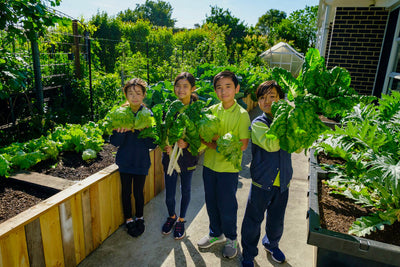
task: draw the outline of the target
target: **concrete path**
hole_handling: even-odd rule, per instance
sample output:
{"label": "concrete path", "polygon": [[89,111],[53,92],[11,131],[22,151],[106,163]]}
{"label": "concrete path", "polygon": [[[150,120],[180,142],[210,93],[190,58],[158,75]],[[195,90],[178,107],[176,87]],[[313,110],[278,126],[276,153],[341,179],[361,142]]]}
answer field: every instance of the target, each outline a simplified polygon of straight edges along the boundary
{"label": "concrete path", "polygon": [[[223,244],[218,244],[208,249],[198,249],[197,241],[207,234],[209,222],[204,200],[201,159],[199,165],[193,176],[192,185],[192,196],[186,218],[186,237],[179,241],[173,240],[173,235],[165,236],[161,235],[161,228],[168,215],[165,203],[165,190],[145,205],[144,213],[146,229],[143,235],[138,238],[133,238],[127,234],[125,227],[121,226],[117,231],[104,241],[102,245],[79,264],[80,267],[89,266],[112,266],[116,267],[133,266],[240,266],[241,252],[236,258],[229,260],[222,257]],[[307,226],[306,215],[308,203],[307,195],[308,187],[308,156],[293,153],[292,157],[294,173],[290,188],[289,200],[286,212],[284,233],[279,246],[286,255],[287,261],[283,264],[275,263],[264,249],[260,241],[258,246],[259,254],[255,259],[255,266],[283,266],[306,267],[313,266],[313,246],[306,245],[307,233]],[[238,238],[239,244],[241,239],[240,231],[251,182],[250,173],[251,150],[250,146],[244,153],[237,194],[238,206]],[[261,111],[256,108],[249,113],[252,120]],[[178,187],[177,192],[177,210],[179,210],[180,196]],[[264,234],[265,220],[262,226],[261,238]]]}

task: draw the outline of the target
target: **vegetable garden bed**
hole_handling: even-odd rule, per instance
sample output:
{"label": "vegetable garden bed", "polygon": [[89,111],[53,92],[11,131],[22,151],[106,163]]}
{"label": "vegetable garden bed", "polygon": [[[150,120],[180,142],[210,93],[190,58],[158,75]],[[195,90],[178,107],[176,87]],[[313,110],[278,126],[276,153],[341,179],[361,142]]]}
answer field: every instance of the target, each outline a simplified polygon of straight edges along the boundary
{"label": "vegetable garden bed", "polygon": [[[120,183],[118,167],[114,164],[79,182],[0,224],[0,266],[75,266],[97,247],[123,223],[122,203],[120,197]],[[145,199],[146,203],[156,195],[164,188],[163,173],[161,166],[161,152],[159,148],[150,152],[152,164],[145,185]]]}
{"label": "vegetable garden bed", "polygon": [[321,180],[327,177],[327,173],[321,170],[314,155],[314,151],[311,150],[310,157],[309,209],[308,214],[309,227],[307,244],[316,246],[314,257],[316,266],[397,266],[400,261],[400,250],[399,241],[400,225],[397,223],[390,226],[385,226],[384,230],[375,232],[363,238],[347,234],[350,225],[357,217],[368,213],[366,209],[357,204],[352,201],[340,196],[329,195],[327,192],[327,187],[322,184]]}

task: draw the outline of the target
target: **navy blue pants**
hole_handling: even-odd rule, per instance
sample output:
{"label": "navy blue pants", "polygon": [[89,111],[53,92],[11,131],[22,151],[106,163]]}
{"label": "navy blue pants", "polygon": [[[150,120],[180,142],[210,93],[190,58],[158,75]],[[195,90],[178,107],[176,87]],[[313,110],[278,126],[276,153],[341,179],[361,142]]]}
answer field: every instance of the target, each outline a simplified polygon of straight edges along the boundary
{"label": "navy blue pants", "polygon": [[[181,187],[180,185],[181,193],[180,213],[179,217],[185,218],[187,209],[191,198],[191,184],[193,171],[189,171],[180,173]],[[169,215],[171,217],[175,215],[175,209],[176,201],[175,203],[176,188],[178,173],[174,170],[171,176],[165,174],[164,178],[166,191],[166,198],[165,200]]]}
{"label": "navy blue pants", "polygon": [[121,185],[122,193],[121,191],[122,197],[123,211],[125,219],[132,218],[132,207],[131,202],[132,186],[133,182],[133,193],[135,201],[135,212],[136,217],[143,217],[144,203],[144,195],[143,191],[146,177],[146,175],[138,175],[126,173],[120,173]]}
{"label": "navy blue pants", "polygon": [[253,261],[258,254],[257,244],[260,238],[260,228],[261,224],[264,219],[264,212],[266,215],[266,224],[265,228],[266,234],[261,243],[268,249],[277,248],[283,232],[284,224],[284,217],[288,199],[289,189],[281,193],[279,187],[273,186],[271,191],[267,191],[252,184],[249,195],[241,230],[241,240],[243,251],[243,259],[249,261]]}
{"label": "navy blue pants", "polygon": [[237,212],[238,206],[236,196],[238,181],[238,173],[226,173],[216,172],[206,167],[203,167],[203,177],[205,196],[205,201],[210,223],[209,228],[209,236],[216,237],[224,234],[228,239],[235,240],[237,237]]}

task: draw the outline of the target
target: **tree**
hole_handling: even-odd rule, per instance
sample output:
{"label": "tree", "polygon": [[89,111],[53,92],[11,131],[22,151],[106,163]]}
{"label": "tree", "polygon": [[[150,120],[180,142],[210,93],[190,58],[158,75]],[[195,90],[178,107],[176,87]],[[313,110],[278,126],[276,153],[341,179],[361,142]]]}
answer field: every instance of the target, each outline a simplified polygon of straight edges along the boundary
{"label": "tree", "polygon": [[119,20],[108,16],[107,12],[98,13],[90,19],[90,24],[96,26],[97,30],[93,33],[93,37],[100,39],[100,50],[94,50],[95,54],[98,56],[102,66],[104,66],[107,73],[111,73],[114,72],[115,64],[117,56],[116,53],[116,41],[120,41],[122,36],[121,29]]}
{"label": "tree", "polygon": [[232,63],[234,56],[234,52],[236,44],[239,43],[239,44],[243,42],[243,37],[246,36],[246,26],[241,22],[239,18],[232,16],[230,10],[224,10],[216,6],[212,7],[211,5],[211,15],[209,16],[206,15],[206,23],[208,24],[210,23],[215,24],[220,27],[227,26],[227,32],[225,32],[226,40],[226,45],[228,49],[228,53],[232,59],[230,60]]}
{"label": "tree", "polygon": [[148,20],[155,26],[159,26],[174,27],[176,20],[171,18],[173,9],[171,5],[167,2],[161,1],[162,0],[157,0],[157,2],[149,0],[146,0],[145,4],[141,5],[137,3],[135,10],[137,18]]}
{"label": "tree", "polygon": [[280,38],[282,38],[289,41],[292,40],[294,44],[294,46],[302,52],[306,53],[309,47],[315,47],[317,28],[317,20],[318,6],[306,6],[305,9],[298,10],[291,13],[288,18],[282,20],[280,24],[275,25],[272,29],[271,34],[271,41],[273,42]]}
{"label": "tree", "polygon": [[282,20],[286,18],[286,13],[282,11],[280,11],[276,9],[270,9],[263,15],[259,18],[256,27],[260,32],[260,33],[265,35],[269,35],[270,31],[271,28],[275,25],[281,23]]}

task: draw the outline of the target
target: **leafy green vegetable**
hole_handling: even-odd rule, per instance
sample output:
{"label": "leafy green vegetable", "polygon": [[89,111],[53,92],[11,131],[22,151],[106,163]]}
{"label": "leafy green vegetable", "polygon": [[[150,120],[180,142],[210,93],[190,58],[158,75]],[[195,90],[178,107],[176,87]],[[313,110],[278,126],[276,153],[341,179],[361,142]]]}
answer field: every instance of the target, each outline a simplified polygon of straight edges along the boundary
{"label": "leafy green vegetable", "polygon": [[106,132],[110,134],[110,132],[111,134],[113,129],[123,128],[130,129],[134,129],[135,117],[130,107],[131,106],[115,106],[108,112],[105,118],[106,124]]}
{"label": "leafy green vegetable", "polygon": [[232,163],[236,169],[237,169],[241,170],[241,166],[242,152],[241,148],[243,144],[237,136],[235,136],[230,132],[229,132],[222,136],[216,141],[217,145],[218,152],[222,154],[226,159],[228,161]]}
{"label": "leafy green vegetable", "polygon": [[154,126],[155,124],[155,119],[154,119],[150,110],[146,108],[142,108],[141,110],[137,112],[134,123],[134,129],[136,129],[140,130],[145,128]]}
{"label": "leafy green vegetable", "polygon": [[2,176],[9,177],[10,173],[9,173],[11,169],[10,164],[10,163],[6,158],[6,157],[0,154],[0,176]]}
{"label": "leafy green vegetable", "polygon": [[87,149],[83,151],[82,155],[82,159],[86,161],[97,158],[97,152],[92,149]]}
{"label": "leafy green vegetable", "polygon": [[335,131],[330,131],[324,134],[315,146],[317,153],[321,151],[330,156],[339,157],[345,160],[345,164],[332,166],[322,165],[330,173],[329,186],[337,189],[335,193],[343,195],[365,205],[374,206],[376,212],[366,216],[358,218],[351,227],[349,233],[362,236],[383,228],[385,224],[390,225],[396,221],[400,221],[400,122],[400,93],[395,93],[390,96],[383,95],[379,101],[379,105],[361,103],[353,107],[353,111],[343,118],[341,127],[335,127]]}
{"label": "leafy green vegetable", "polygon": [[206,142],[211,142],[214,136],[216,136],[220,127],[220,120],[215,116],[211,114],[206,114],[199,120],[198,125],[199,133],[201,137]]}

